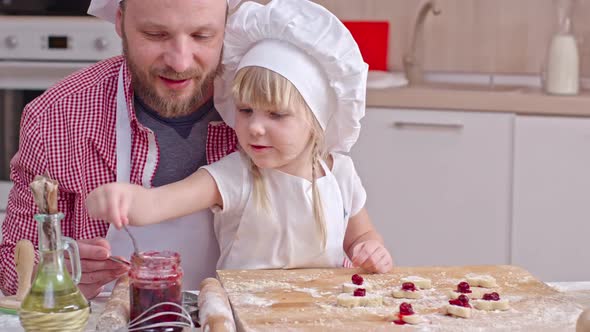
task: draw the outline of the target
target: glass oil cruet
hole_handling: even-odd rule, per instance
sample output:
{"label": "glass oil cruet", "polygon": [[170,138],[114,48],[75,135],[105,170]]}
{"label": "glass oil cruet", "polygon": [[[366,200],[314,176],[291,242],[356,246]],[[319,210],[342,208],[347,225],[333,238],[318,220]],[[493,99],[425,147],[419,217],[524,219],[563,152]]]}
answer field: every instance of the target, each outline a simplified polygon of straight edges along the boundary
{"label": "glass oil cruet", "polygon": [[[28,293],[22,302],[19,312],[19,319],[25,331],[83,331],[87,323],[90,310],[88,302],[76,285],[79,281],[81,276],[81,270],[78,247],[74,239],[62,237],[60,223],[65,216],[61,213],[57,213],[57,182],[49,179],[44,176],[38,176],[31,185],[39,210],[44,213],[38,214],[34,217],[37,222],[39,238],[39,261],[35,278]],[[73,279],[66,269],[64,253],[67,250],[72,266]]]}

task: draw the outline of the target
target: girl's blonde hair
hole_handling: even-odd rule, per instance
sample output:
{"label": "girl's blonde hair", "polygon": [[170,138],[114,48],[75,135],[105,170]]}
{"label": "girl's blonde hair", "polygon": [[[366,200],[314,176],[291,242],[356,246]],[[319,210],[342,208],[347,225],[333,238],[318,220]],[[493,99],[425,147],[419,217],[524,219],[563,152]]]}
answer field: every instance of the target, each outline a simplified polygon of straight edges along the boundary
{"label": "girl's blonde hair", "polygon": [[[246,67],[239,70],[234,79],[232,89],[233,98],[236,103],[246,105],[252,108],[266,110],[279,110],[284,111],[304,108],[311,125],[311,138],[309,144],[313,144],[312,151],[312,189],[313,213],[322,239],[321,247],[325,249],[327,238],[327,231],[322,202],[315,178],[320,174],[321,165],[320,160],[326,160],[327,154],[325,147],[324,132],[311,110],[300,93],[291,82],[276,72],[260,67]],[[261,210],[269,211],[268,198],[260,170],[250,159],[250,169],[253,179],[253,191],[255,202]]]}

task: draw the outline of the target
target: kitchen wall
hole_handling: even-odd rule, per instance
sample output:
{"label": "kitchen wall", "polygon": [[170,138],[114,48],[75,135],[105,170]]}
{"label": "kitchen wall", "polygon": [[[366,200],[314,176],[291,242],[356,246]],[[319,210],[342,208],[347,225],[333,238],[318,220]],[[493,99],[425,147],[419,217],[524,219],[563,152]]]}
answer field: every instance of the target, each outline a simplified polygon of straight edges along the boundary
{"label": "kitchen wall", "polygon": [[[425,69],[435,71],[538,74],[544,61],[549,41],[556,27],[556,12],[553,0],[438,0],[443,13],[437,17],[427,16],[425,28]],[[409,43],[417,10],[422,1],[416,0],[315,0],[344,20],[390,20],[390,45],[389,68],[395,70],[401,70],[402,57]],[[590,22],[587,18],[590,14],[590,0],[575,0],[577,5],[573,19],[575,32],[580,42],[580,50],[583,76],[590,77]]]}

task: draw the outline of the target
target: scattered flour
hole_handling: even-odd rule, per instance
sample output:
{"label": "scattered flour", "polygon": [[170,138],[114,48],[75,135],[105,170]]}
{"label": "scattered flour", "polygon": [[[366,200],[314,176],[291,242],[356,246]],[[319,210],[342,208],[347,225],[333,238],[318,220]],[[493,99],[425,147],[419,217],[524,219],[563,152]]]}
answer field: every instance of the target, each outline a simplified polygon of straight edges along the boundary
{"label": "scattered flour", "polygon": [[256,292],[272,290],[274,289],[291,290],[293,286],[286,282],[264,281],[250,281],[246,282],[224,282],[224,287],[228,292],[240,292],[238,293],[247,292]]}
{"label": "scattered flour", "polygon": [[246,293],[244,294],[240,294],[236,296],[232,297],[232,304],[237,305],[251,305],[261,307],[266,307],[270,306],[275,303],[277,302],[275,301],[274,301],[255,296],[251,294]]}
{"label": "scattered flour", "polygon": [[318,298],[322,297],[322,294],[326,295],[331,294],[328,292],[320,293],[319,290],[312,288],[303,288],[295,287],[291,290],[295,291],[307,293],[309,293],[312,297],[317,298]]}

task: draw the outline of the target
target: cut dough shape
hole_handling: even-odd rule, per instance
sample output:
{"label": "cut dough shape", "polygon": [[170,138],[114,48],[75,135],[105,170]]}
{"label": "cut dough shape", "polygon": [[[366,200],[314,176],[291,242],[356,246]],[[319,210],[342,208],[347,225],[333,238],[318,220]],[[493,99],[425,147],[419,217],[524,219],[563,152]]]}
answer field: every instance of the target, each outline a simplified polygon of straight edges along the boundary
{"label": "cut dough shape", "polygon": [[410,324],[414,325],[422,323],[424,321],[422,317],[421,316],[417,314],[407,315],[400,315],[398,310],[397,312],[394,312],[395,317],[400,320],[408,324]]}
{"label": "cut dough shape", "polygon": [[509,301],[507,300],[500,300],[496,301],[486,300],[473,300],[473,305],[476,309],[483,310],[487,311],[502,310],[502,311],[507,310],[510,308]]}
{"label": "cut dough shape", "polygon": [[401,278],[401,283],[410,282],[414,283],[415,286],[421,289],[428,289],[432,288],[432,283],[430,279],[425,278],[418,276],[409,276]]}
{"label": "cut dough shape", "polygon": [[461,295],[465,295],[469,297],[471,299],[478,299],[482,298],[483,294],[489,291],[489,290],[484,288],[478,287],[470,287],[471,293],[462,293],[458,292],[455,290],[451,290],[448,295],[450,299],[455,299],[459,297]]}
{"label": "cut dough shape", "polygon": [[360,306],[360,297],[353,296],[352,294],[344,293],[337,295],[337,305],[343,307],[351,308]]}
{"label": "cut dough shape", "polygon": [[455,305],[447,304],[445,307],[446,313],[453,316],[464,318],[470,318],[471,316],[471,310],[473,310],[469,307],[464,307]]}
{"label": "cut dough shape", "polygon": [[422,298],[422,294],[420,290],[414,291],[405,291],[400,289],[398,290],[394,290],[391,295],[395,298],[418,299]]}
{"label": "cut dough shape", "polygon": [[365,307],[380,306],[383,304],[383,298],[381,295],[373,294],[368,294],[364,296],[354,296],[350,294],[346,293],[342,293],[337,296],[337,305],[339,306],[351,308],[361,306]]}
{"label": "cut dough shape", "polygon": [[372,286],[369,284],[365,282],[363,284],[359,285],[357,285],[353,283],[344,283],[342,292],[344,293],[348,293],[352,294],[356,288],[363,288],[368,292],[372,290]]}
{"label": "cut dough shape", "polygon": [[380,306],[383,305],[383,298],[381,295],[375,294],[368,294],[363,297],[360,298],[361,306],[370,307]]}
{"label": "cut dough shape", "polygon": [[392,291],[392,295],[394,298],[398,298],[417,299],[422,298],[422,293],[418,287],[412,282],[404,282],[399,289]]}
{"label": "cut dough shape", "polygon": [[423,321],[422,317],[415,312],[411,304],[406,302],[402,302],[399,306],[397,311],[393,315],[398,319],[394,319],[393,323],[400,325],[409,324],[418,324]]}
{"label": "cut dough shape", "polygon": [[465,276],[466,279],[468,283],[472,286],[488,288],[493,288],[498,287],[497,283],[495,278],[489,275],[481,275],[470,273]]}

